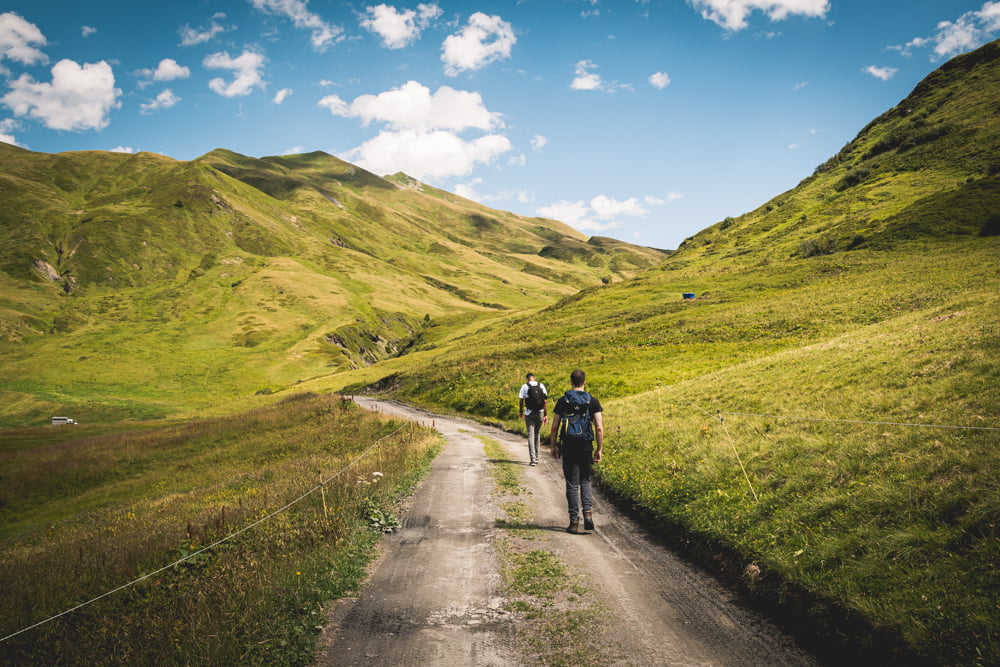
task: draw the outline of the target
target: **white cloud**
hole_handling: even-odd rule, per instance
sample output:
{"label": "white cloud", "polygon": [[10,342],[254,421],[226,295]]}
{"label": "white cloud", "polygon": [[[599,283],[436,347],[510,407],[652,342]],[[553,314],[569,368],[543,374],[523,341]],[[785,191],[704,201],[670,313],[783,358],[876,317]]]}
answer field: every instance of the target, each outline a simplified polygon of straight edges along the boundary
{"label": "white cloud", "polygon": [[191,28],[189,24],[182,26],[178,31],[181,38],[180,46],[193,46],[211,41],[217,35],[231,29],[235,29],[235,27],[226,27],[218,23],[216,19],[221,20],[227,16],[222,13],[217,13],[211,21],[208,28]]}
{"label": "white cloud", "polygon": [[154,100],[144,103],[140,105],[140,113],[144,115],[150,114],[161,109],[169,108],[174,106],[181,101],[181,98],[174,94],[172,90],[168,88],[163,90]]}
{"label": "white cloud", "polygon": [[536,135],[532,138],[531,143],[532,149],[537,152],[539,152],[546,146],[549,141],[547,137],[540,135]]}
{"label": "white cloud", "polygon": [[161,60],[153,74],[154,81],[169,81],[179,79],[185,79],[189,77],[191,72],[188,67],[179,65],[174,59],[166,58]]}
{"label": "white cloud", "polygon": [[292,21],[296,28],[312,30],[310,41],[314,49],[321,52],[342,38],[343,28],[327,23],[318,15],[308,10],[308,3],[304,0],[250,0],[251,4],[257,9],[264,12],[286,17]]}
{"label": "white cloud", "polygon": [[978,17],[983,27],[983,30],[990,33],[1000,30],[1000,2],[993,1],[991,2],[986,2],[978,13]]}
{"label": "white cloud", "polygon": [[805,88],[809,85],[807,81],[802,81],[800,82],[796,82],[792,87],[792,91],[797,91]]}
{"label": "white cloud", "polygon": [[383,3],[373,7],[368,7],[365,15],[358,20],[362,26],[380,37],[384,46],[390,49],[400,49],[416,41],[422,30],[428,27],[433,20],[441,16],[443,10],[436,4],[419,4],[416,10],[399,10]]}
{"label": "white cloud", "polygon": [[458,33],[448,36],[443,43],[441,60],[445,63],[445,75],[456,76],[463,71],[477,70],[495,61],[508,58],[516,39],[513,28],[510,23],[504,21],[498,16],[489,16],[478,11],[470,17],[466,26]]}
{"label": "white cloud", "polygon": [[293,90],[289,88],[285,88],[278,91],[272,100],[273,103],[279,105],[283,103],[289,96],[293,94]]}
{"label": "white cloud", "polygon": [[21,146],[13,134],[13,132],[20,129],[20,124],[14,119],[4,119],[0,121],[0,142],[18,146]]}
{"label": "white cloud", "polygon": [[540,208],[536,212],[541,216],[560,221],[570,225],[578,229],[589,229],[591,212],[589,207],[583,200],[574,202],[562,200]]}
{"label": "white cloud", "polygon": [[[543,216],[561,221],[581,231],[601,231],[621,227],[621,217],[645,217],[651,212],[634,197],[624,200],[616,200],[605,195],[598,195],[587,203],[581,200],[576,202],[562,201],[537,209],[537,213]],[[645,203],[650,206],[663,205],[665,201],[656,197],[644,197]]]}
{"label": "white cloud", "polygon": [[468,175],[479,164],[488,164],[500,155],[511,150],[512,146],[506,136],[491,134],[468,141],[449,131],[387,130],[348,153],[350,158],[365,169],[382,174],[403,171],[418,179],[442,179],[450,177]]}
{"label": "white cloud", "polygon": [[227,97],[234,97],[245,96],[251,93],[254,87],[263,88],[263,83],[261,71],[266,61],[264,55],[251,51],[246,50],[236,58],[231,58],[227,52],[222,52],[209,55],[203,61],[203,66],[208,69],[225,69],[232,70],[235,74],[234,79],[227,84],[225,80],[221,78],[212,79],[209,83],[209,87],[218,94]]}
{"label": "white cloud", "polygon": [[980,10],[966,12],[953,22],[944,20],[937,25],[935,33],[929,37],[912,39],[901,51],[908,54],[913,48],[933,47],[934,56],[939,59],[949,58],[955,55],[975,49],[993,38],[1000,29],[1000,1],[985,2]]}
{"label": "white cloud", "polygon": [[605,86],[600,76],[590,71],[598,66],[589,60],[581,60],[576,64],[575,73],[575,77],[569,87],[574,90],[602,90]]}
{"label": "white cloud", "polygon": [[641,217],[648,215],[649,211],[642,206],[636,198],[631,198],[621,201],[612,199],[604,195],[599,195],[591,200],[591,206],[597,218],[604,219],[612,219],[621,216]]}
{"label": "white cloud", "polygon": [[499,156],[512,150],[511,142],[501,134],[486,134],[474,139],[465,139],[459,134],[472,130],[489,131],[503,126],[500,114],[491,112],[485,106],[479,93],[457,90],[444,85],[433,93],[426,87],[412,80],[403,86],[375,95],[363,95],[348,103],[335,94],[320,99],[319,105],[337,116],[359,119],[364,125],[375,123],[385,126],[377,136],[348,153],[362,167],[381,174],[403,171],[419,179],[440,179],[469,174],[477,165],[491,163]]}
{"label": "white cloud", "polygon": [[898,69],[893,67],[879,67],[873,65],[863,69],[863,71],[883,81],[886,81],[890,79],[897,73]]}
{"label": "white cloud", "polygon": [[89,37],[89,36],[98,32],[98,29],[95,27],[84,25],[81,30],[81,33],[84,38]]}
{"label": "white cloud", "polygon": [[649,76],[649,83],[654,87],[661,90],[667,87],[672,82],[668,74],[664,72],[657,72]]}
{"label": "white cloud", "polygon": [[77,130],[102,129],[108,125],[110,111],[121,106],[119,99],[123,92],[116,87],[112,67],[103,61],[81,65],[65,58],[52,67],[52,83],[35,82],[30,75],[25,74],[9,84],[11,89],[0,101],[18,116],[28,116],[41,120],[49,129],[64,130]]}
{"label": "white cloud", "polygon": [[475,189],[474,187],[484,182],[482,178],[476,178],[467,183],[458,184],[455,186],[454,193],[463,198],[479,202],[483,202],[483,198]]}
{"label": "white cloud", "polygon": [[508,190],[493,194],[483,194],[477,191],[476,187],[482,184],[485,180],[477,177],[466,183],[459,184],[455,186],[453,191],[463,197],[469,199],[486,204],[490,204],[496,202],[506,202],[514,200],[522,204],[531,204],[535,198],[531,192],[524,190]]}
{"label": "white cloud", "polygon": [[336,94],[332,94],[324,97],[318,102],[318,106],[325,108],[333,115],[345,117],[350,117],[351,113],[349,105],[345,102]]}
{"label": "white cloud", "polygon": [[688,0],[694,8],[700,10],[702,17],[713,22],[730,31],[742,30],[748,26],[748,17],[753,11],[758,10],[767,14],[771,21],[783,20],[792,15],[821,18],[825,16],[830,7],[829,0]]}
{"label": "white cloud", "polygon": [[503,126],[500,114],[491,112],[484,106],[480,93],[457,90],[448,86],[441,86],[433,95],[428,88],[415,81],[410,81],[402,86],[376,95],[361,95],[349,105],[335,95],[326,96],[318,103],[335,115],[361,119],[365,125],[375,122],[387,124],[394,129],[413,129],[422,131],[439,130],[462,131],[468,129],[486,130]]}
{"label": "white cloud", "polygon": [[139,89],[144,89],[150,85],[153,81],[162,82],[189,78],[191,73],[188,67],[179,65],[174,59],[166,58],[161,60],[156,69],[141,69],[134,72],[135,75],[144,79],[138,82]]}
{"label": "white cloud", "polygon": [[136,149],[119,145],[115,148],[112,149],[108,152],[131,154],[137,153]]}
{"label": "white cloud", "polygon": [[48,62],[47,56],[37,47],[47,45],[47,40],[37,26],[27,21],[17,14],[12,12],[6,12],[0,15],[0,59],[7,58],[27,65]]}
{"label": "white cloud", "polygon": [[287,149],[280,154],[284,155],[295,155],[303,153],[304,149],[302,146],[294,146],[294,147]]}

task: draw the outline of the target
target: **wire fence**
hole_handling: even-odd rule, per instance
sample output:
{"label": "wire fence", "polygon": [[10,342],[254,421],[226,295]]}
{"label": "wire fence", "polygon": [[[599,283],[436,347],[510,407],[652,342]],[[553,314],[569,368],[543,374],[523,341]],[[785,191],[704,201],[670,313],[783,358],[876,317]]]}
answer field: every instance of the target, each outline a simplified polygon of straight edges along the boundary
{"label": "wire fence", "polygon": [[995,431],[1000,431],[1000,427],[949,425],[899,422],[855,420],[820,418],[764,414],[739,412],[716,411],[721,415],[744,416],[783,420],[853,424],[932,428],[964,430]]}
{"label": "wire fence", "polygon": [[[318,491],[368,456],[377,446],[406,428],[409,424],[405,424],[393,432],[375,441],[366,449],[342,468],[290,502],[242,528],[204,547],[182,557],[160,568],[48,618],[1,638],[0,643],[67,615],[146,580],[215,548],[274,518]],[[661,385],[677,397],[724,426],[727,439],[733,451],[754,500],[759,502],[759,497],[749,475],[734,439],[723,416],[736,416],[798,421],[928,428],[986,431],[1000,431],[1000,427],[930,424],[868,420],[837,419],[715,410],[713,414],[669,385]]]}
{"label": "wire fence", "polygon": [[0,643],[46,624],[131,587],[213,549],[271,520],[312,495],[343,474],[369,455],[381,443],[409,427],[409,422],[401,426],[391,433],[376,440],[361,453],[336,472],[296,498],[275,510],[242,528],[219,539],[160,568],[143,575],[131,581],[52,616],[1,638]]}
{"label": "wire fence", "polygon": [[763,418],[779,420],[871,425],[962,430],[981,431],[1000,431],[1000,427],[952,425],[938,424],[926,424],[914,422],[891,422],[887,421],[838,419],[779,415],[744,412],[737,412],[717,410],[714,414],[668,385],[659,385],[671,392],[678,398],[723,425],[727,439],[732,449],[755,502],[760,500],[748,473],[734,439],[723,416],[737,416]]}

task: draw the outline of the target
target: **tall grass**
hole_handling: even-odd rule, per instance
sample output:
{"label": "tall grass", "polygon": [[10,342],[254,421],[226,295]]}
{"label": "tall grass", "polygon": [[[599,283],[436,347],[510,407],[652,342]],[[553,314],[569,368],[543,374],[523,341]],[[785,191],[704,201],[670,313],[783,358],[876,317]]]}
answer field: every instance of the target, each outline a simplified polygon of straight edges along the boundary
{"label": "tall grass", "polygon": [[[155,571],[154,576],[4,641],[0,647],[4,664],[308,664],[325,602],[357,587],[371,550],[385,524],[373,522],[372,517],[390,515],[392,500],[424,471],[439,442],[431,430],[378,418],[334,396],[301,395],[242,415],[126,432],[74,437],[70,428],[21,430],[2,454],[6,475],[0,556],[0,584],[6,600],[0,612],[0,634],[7,636]],[[265,518],[261,523],[205,552],[196,552]]]}
{"label": "tall grass", "polygon": [[[1000,626],[997,622],[1000,500],[1000,432],[994,406],[998,370],[989,360],[997,353],[996,340],[970,339],[969,331],[990,331],[995,301],[963,312],[962,327],[945,319],[910,316],[889,331],[866,329],[831,340],[610,404],[623,426],[609,441],[600,479],[619,494],[663,519],[737,550],[750,568],[751,580],[773,574],[866,618],[874,628],[889,628],[923,656],[944,664],[990,663],[1000,658]],[[799,392],[808,377],[812,392]]]}
{"label": "tall grass", "polygon": [[[411,399],[524,429],[516,417],[516,393],[525,372],[531,369],[557,397],[574,367],[588,371],[588,387],[605,406],[607,454],[599,472],[602,482],[626,502],[735,554],[750,574],[744,583],[753,594],[803,592],[866,623],[872,638],[882,630],[934,662],[970,664],[1000,660],[998,598],[1000,431],[933,428],[927,425],[1000,427],[997,242],[988,238],[958,243],[920,243],[888,253],[860,251],[783,263],[724,266],[693,262],[567,300],[560,306],[469,337],[461,350],[444,351],[429,365],[414,364],[395,383]],[[699,299],[684,304],[678,294],[691,284]],[[793,417],[886,424],[797,420]]]}

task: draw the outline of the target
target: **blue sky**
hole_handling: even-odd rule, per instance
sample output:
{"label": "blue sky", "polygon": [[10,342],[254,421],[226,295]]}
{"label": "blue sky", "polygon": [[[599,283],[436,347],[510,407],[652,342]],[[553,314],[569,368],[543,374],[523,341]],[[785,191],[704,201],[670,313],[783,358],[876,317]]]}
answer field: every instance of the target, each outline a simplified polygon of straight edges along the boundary
{"label": "blue sky", "polygon": [[499,209],[560,219],[586,233],[671,249],[687,237],[727,216],[737,216],[794,186],[856,135],[863,126],[906,96],[923,77],[949,59],[1000,36],[1000,1],[868,0],[547,0],[403,3],[326,0],[176,0],[172,2],[7,0],[0,5],[0,139],[41,153],[80,150],[150,151],[187,161],[219,147],[256,157],[323,150],[382,175],[399,171]]}

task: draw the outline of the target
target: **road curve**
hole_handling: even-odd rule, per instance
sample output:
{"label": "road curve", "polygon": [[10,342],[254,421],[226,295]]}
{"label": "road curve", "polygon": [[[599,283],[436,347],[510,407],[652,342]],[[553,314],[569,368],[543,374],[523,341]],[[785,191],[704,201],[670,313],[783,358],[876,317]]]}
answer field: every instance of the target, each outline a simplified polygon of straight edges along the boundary
{"label": "road curve", "polygon": [[521,483],[530,490],[534,524],[543,530],[550,549],[599,596],[607,614],[603,631],[614,661],[596,664],[636,665],[818,665],[818,661],[767,620],[739,605],[734,595],[710,576],[645,538],[640,527],[598,496],[594,497],[596,532],[575,536],[563,532],[567,519],[561,466],[545,454],[539,467],[529,467],[524,438],[466,420],[430,414],[401,404],[358,397],[357,402],[366,408],[436,426],[447,442],[425,481],[417,488],[401,518],[402,528],[385,538],[381,555],[357,598],[337,602],[321,638],[318,665],[534,665],[532,657],[517,654],[515,617],[505,612],[497,559],[492,546],[498,534],[494,524],[501,512],[491,504],[488,465],[478,434],[498,441],[512,460],[525,462]]}

